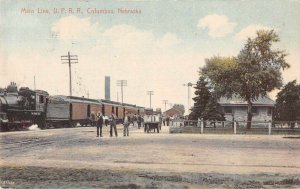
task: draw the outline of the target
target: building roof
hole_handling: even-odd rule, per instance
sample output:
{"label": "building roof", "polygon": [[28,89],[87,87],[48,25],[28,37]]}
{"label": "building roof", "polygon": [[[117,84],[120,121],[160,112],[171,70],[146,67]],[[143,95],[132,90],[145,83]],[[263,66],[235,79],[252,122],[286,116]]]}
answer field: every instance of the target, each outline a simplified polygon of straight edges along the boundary
{"label": "building roof", "polygon": [[185,112],[177,108],[174,107],[170,108],[170,109],[165,111],[164,114],[165,114],[171,111],[175,111],[179,113],[179,115],[183,115],[184,113]]}
{"label": "building roof", "polygon": [[57,95],[53,95],[55,96],[50,96],[51,103],[71,103],[75,102],[80,103],[85,103],[96,104],[100,104],[100,101],[92,99],[80,97],[73,96]]}
{"label": "building roof", "polygon": [[[222,106],[243,106],[247,105],[247,102],[240,98],[236,96],[234,96],[231,98],[221,97],[219,101],[219,104]],[[260,97],[252,102],[254,106],[272,106],[272,108],[275,104],[275,102],[267,96],[263,97],[260,96]]]}

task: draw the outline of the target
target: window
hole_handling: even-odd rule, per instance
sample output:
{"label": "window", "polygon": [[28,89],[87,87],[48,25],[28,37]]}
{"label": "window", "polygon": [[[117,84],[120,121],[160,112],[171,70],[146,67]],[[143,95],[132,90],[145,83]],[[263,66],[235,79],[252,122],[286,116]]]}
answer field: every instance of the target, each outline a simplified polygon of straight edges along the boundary
{"label": "window", "polygon": [[269,107],[267,109],[267,114],[268,116],[272,116],[272,109],[273,108]]}
{"label": "window", "polygon": [[44,103],[44,96],[40,95],[39,96],[39,103],[42,103],[40,104]]}
{"label": "window", "polygon": [[252,114],[258,114],[258,108],[256,107],[252,107]]}
{"label": "window", "polygon": [[232,107],[224,107],[224,113],[227,114],[232,114]]}

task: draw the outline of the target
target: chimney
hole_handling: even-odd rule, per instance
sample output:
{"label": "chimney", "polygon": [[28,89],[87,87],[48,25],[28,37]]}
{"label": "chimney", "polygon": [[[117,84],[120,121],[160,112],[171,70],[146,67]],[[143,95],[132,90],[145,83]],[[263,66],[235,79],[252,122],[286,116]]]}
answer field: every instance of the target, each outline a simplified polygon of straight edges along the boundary
{"label": "chimney", "polygon": [[105,76],[105,100],[110,100],[110,76]]}

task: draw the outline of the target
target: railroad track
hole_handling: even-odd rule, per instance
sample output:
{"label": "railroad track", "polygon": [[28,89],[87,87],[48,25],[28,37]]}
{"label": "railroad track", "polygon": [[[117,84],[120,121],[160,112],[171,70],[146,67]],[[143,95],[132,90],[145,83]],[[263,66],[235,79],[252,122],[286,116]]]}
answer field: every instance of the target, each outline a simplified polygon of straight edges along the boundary
{"label": "railroad track", "polygon": [[[45,148],[45,146],[66,145],[72,141],[76,142],[80,141],[83,142],[88,140],[84,137],[84,133],[89,132],[95,132],[96,127],[92,130],[76,132],[71,128],[67,128],[64,132],[68,134],[60,133],[56,133],[58,134],[57,136],[49,135],[42,135],[41,137],[41,133],[44,134],[44,132],[35,131],[30,133],[28,136],[28,132],[19,132],[9,133],[9,135],[4,135],[0,136],[0,151],[14,150],[18,149],[23,152],[29,149],[38,148],[42,147]],[[118,131],[121,135],[122,131],[122,127],[118,125]],[[139,129],[136,127],[131,127],[129,130],[134,131]],[[110,127],[103,127],[104,132],[108,132],[109,128]]]}

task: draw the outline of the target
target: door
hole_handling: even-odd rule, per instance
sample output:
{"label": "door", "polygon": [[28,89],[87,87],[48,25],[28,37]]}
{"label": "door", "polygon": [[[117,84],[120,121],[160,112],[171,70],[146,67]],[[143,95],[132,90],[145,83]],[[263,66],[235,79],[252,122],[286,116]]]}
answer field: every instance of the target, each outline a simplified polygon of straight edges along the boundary
{"label": "door", "polygon": [[90,117],[91,115],[91,108],[90,104],[88,105],[87,106],[87,117]]}

